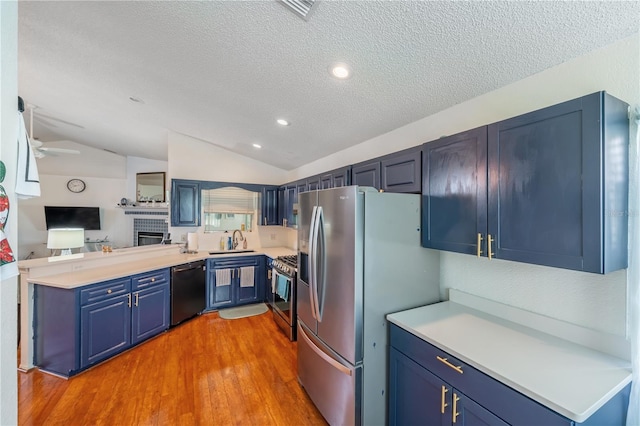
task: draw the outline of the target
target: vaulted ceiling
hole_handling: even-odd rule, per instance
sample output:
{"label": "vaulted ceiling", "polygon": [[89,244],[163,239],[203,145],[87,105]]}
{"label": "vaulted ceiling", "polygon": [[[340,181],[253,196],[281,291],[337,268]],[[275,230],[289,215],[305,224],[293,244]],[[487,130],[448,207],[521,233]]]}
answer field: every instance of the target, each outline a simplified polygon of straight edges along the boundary
{"label": "vaulted ceiling", "polygon": [[[34,110],[34,136],[42,141],[69,140],[124,155],[167,160],[167,131],[188,135],[286,170],[290,170],[614,42],[639,32],[640,2],[526,1],[319,1],[306,21],[275,0],[263,1],[154,2],[124,1],[19,2],[19,93]],[[348,80],[337,80],[329,74],[329,67],[339,61],[349,65],[353,73]],[[277,118],[288,119],[290,126],[277,125]]]}

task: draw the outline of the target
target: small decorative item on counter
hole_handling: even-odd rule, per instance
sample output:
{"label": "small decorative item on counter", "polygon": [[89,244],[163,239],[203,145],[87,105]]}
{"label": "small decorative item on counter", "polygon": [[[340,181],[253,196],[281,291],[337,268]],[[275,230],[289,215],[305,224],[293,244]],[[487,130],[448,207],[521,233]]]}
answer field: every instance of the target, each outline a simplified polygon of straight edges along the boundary
{"label": "small decorative item on counter", "polygon": [[219,249],[221,250],[225,250],[225,241],[224,237],[222,237],[220,238]]}
{"label": "small decorative item on counter", "polygon": [[102,252],[105,253],[111,253],[112,251],[112,247],[109,245],[102,245]]}
{"label": "small decorative item on counter", "polygon": [[233,246],[232,237],[228,237],[227,244],[227,248],[228,250],[232,250]]}
{"label": "small decorative item on counter", "polygon": [[241,224],[241,231],[243,231],[244,233],[245,229],[245,224]]}

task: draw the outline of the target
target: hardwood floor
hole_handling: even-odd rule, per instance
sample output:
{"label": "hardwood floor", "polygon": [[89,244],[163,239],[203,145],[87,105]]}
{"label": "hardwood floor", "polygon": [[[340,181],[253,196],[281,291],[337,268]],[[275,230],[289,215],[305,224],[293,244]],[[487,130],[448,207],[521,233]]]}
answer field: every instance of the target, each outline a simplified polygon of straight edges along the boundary
{"label": "hardwood floor", "polygon": [[223,320],[215,313],[202,315],[68,380],[63,379],[35,370],[18,374],[19,408],[19,425],[327,425],[297,381],[296,374],[296,344],[291,342],[277,329],[270,311],[258,316],[233,320]]}

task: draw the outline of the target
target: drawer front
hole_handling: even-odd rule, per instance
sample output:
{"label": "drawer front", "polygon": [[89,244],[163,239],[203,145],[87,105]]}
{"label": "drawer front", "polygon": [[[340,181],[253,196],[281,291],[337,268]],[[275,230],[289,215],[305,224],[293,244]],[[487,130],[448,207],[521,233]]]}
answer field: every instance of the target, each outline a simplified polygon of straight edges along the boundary
{"label": "drawer front", "polygon": [[136,291],[159,285],[169,283],[170,279],[170,271],[167,267],[163,269],[136,275],[132,277],[132,291]]}
{"label": "drawer front", "polygon": [[235,268],[249,266],[259,266],[262,260],[263,262],[264,256],[243,256],[241,257],[224,258],[216,259],[208,259],[208,266],[210,270],[215,268],[219,269],[230,268]]}
{"label": "drawer front", "polygon": [[564,417],[465,363],[391,323],[391,345],[481,405],[497,415],[508,423],[522,425],[571,425],[572,421]]}
{"label": "drawer front", "polygon": [[130,292],[131,285],[131,281],[129,277],[126,278],[116,279],[93,285],[84,288],[80,290],[80,304],[83,305],[100,301],[113,297],[119,296]]}

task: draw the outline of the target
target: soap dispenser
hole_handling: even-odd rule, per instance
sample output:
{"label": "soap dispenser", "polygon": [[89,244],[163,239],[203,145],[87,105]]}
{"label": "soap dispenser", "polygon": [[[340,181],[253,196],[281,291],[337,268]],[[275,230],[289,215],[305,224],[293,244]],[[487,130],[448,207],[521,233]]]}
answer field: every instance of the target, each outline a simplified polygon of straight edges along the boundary
{"label": "soap dispenser", "polygon": [[225,239],[226,238],[222,237],[220,239],[219,245],[219,249],[221,250],[225,250]]}

